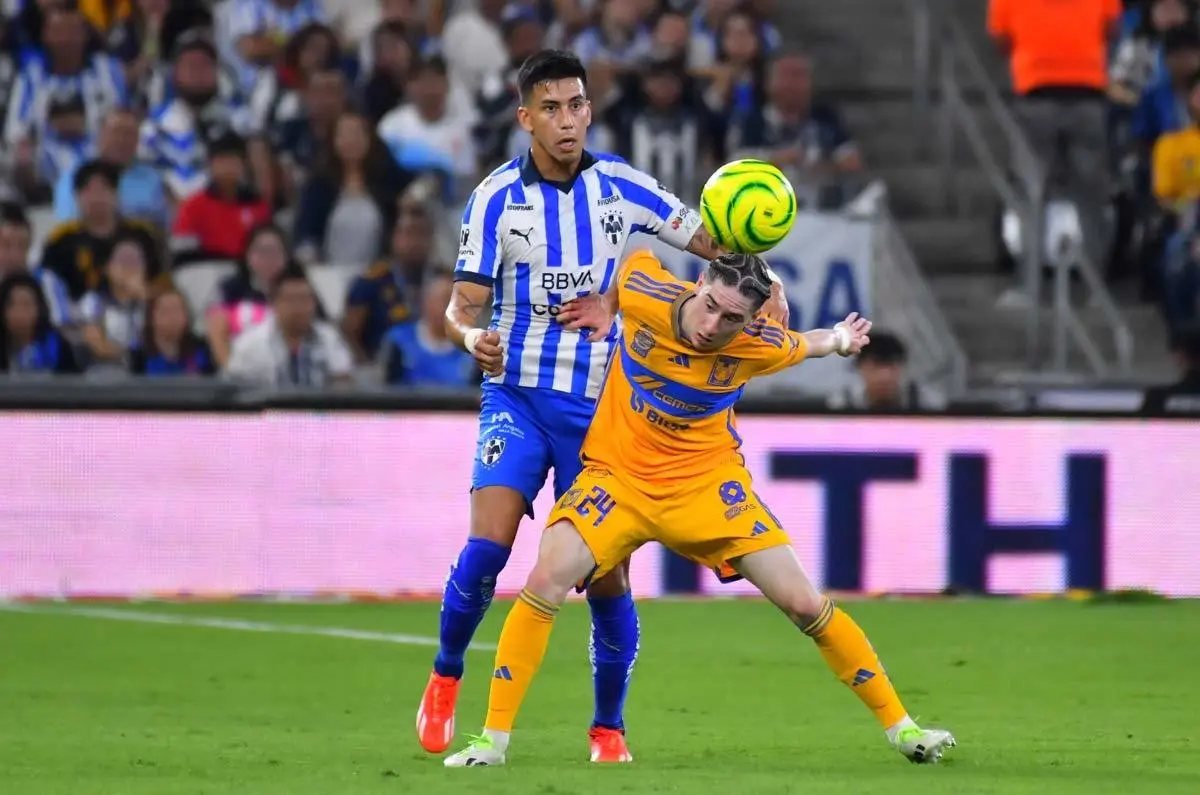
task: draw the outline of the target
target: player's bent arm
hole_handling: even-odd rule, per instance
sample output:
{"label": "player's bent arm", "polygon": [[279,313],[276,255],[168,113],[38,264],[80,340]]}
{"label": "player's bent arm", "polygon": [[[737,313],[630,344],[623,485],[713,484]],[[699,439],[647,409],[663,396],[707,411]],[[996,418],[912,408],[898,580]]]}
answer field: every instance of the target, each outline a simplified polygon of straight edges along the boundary
{"label": "player's bent arm", "polygon": [[466,341],[467,335],[474,330],[479,330],[481,319],[491,303],[492,287],[472,281],[458,280],[454,284],[451,299],[445,315],[446,334],[454,343],[465,350],[469,350]]}

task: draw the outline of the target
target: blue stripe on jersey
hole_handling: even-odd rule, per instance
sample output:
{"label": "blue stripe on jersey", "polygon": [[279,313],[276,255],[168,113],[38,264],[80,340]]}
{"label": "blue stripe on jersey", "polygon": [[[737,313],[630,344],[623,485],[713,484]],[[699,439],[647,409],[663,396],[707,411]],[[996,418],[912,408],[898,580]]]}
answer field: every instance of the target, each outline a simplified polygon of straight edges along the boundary
{"label": "blue stripe on jersey", "polygon": [[509,335],[509,346],[503,383],[518,386],[521,377],[522,357],[527,337],[532,321],[532,309],[530,291],[530,262],[517,262],[515,268],[514,322]]}
{"label": "blue stripe on jersey", "polygon": [[617,262],[616,258],[609,258],[606,263],[605,271],[602,283],[600,289],[602,293],[606,293],[610,288],[615,271]]}
{"label": "blue stripe on jersey", "polygon": [[[730,392],[710,392],[685,385],[667,378],[636,362],[630,355],[627,349],[622,345],[620,349],[622,367],[628,383],[635,394],[657,410],[672,416],[687,419],[699,419],[712,416],[732,408],[742,395],[744,386]],[[652,389],[642,385],[639,381],[654,385]]]}
{"label": "blue stripe on jersey", "polygon": [[[602,172],[598,171],[597,176],[602,198],[608,198],[615,195],[615,190],[611,180],[608,176]],[[616,269],[617,260],[611,257],[606,264],[605,276],[601,286],[601,291],[606,293],[612,285],[612,279]]]}
{"label": "blue stripe on jersey", "polygon": [[[543,221],[546,238],[546,267],[559,268],[563,265],[558,190],[545,182],[539,183],[543,206]],[[558,348],[562,335],[562,325],[555,320],[551,313],[547,323],[539,359],[536,388],[553,388]],[[561,294],[547,292],[547,304],[552,307],[563,304]]]}
{"label": "blue stripe on jersey", "polygon": [[615,195],[615,190],[610,177],[602,171],[597,171],[596,173],[601,190],[601,198],[609,198]]}
{"label": "blue stripe on jersey", "polygon": [[495,278],[499,256],[498,238],[499,234],[499,222],[504,209],[506,198],[508,192],[502,190],[496,192],[489,201],[485,211],[483,224],[484,228],[479,232],[483,237],[479,274]]}
{"label": "blue stripe on jersey", "polygon": [[[594,227],[592,223],[587,185],[585,179],[578,179],[572,192],[575,229],[576,250],[579,264],[589,266],[593,264],[594,251],[593,244]],[[591,344],[587,340],[587,334],[582,333],[577,337],[572,370],[571,391],[576,394],[585,393],[591,364]],[[601,293],[608,288],[606,282],[601,285]]]}
{"label": "blue stripe on jersey", "polygon": [[679,293],[673,294],[638,285],[631,282],[625,286],[629,291],[662,301],[666,303],[673,303],[678,297]]}
{"label": "blue stripe on jersey", "polygon": [[641,286],[651,289],[667,292],[681,292],[685,289],[683,285],[676,282],[667,282],[655,279],[640,271],[633,271],[629,277],[629,281],[638,283]]}
{"label": "blue stripe on jersey", "polygon": [[744,331],[748,336],[757,337],[771,345],[778,348],[782,348],[786,339],[786,333],[781,329],[767,324],[761,320],[757,320],[745,327]]}
{"label": "blue stripe on jersey", "polygon": [[661,197],[650,190],[628,179],[613,176],[613,181],[625,199],[655,214],[660,220],[665,222],[670,216],[671,208]]}
{"label": "blue stripe on jersey", "polygon": [[[478,191],[473,191],[468,198],[464,208],[461,223],[465,226],[469,225],[469,220],[473,211],[474,205],[478,195]],[[456,263],[455,270],[456,274],[461,273],[466,266],[466,262],[465,258],[459,258]]]}

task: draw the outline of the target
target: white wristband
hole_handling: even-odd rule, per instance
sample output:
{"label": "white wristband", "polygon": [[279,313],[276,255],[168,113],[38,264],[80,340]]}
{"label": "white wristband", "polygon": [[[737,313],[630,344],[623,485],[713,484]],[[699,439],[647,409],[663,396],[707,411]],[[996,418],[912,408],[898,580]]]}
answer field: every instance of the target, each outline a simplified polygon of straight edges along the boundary
{"label": "white wristband", "polygon": [[849,330],[844,324],[838,324],[833,327],[833,332],[837,341],[837,352],[841,355],[846,355],[849,351],[853,340]]}
{"label": "white wristband", "polygon": [[476,345],[484,332],[483,329],[473,328],[464,333],[464,348],[469,353],[474,354]]}
{"label": "white wristband", "polygon": [[778,275],[770,268],[768,267],[766,271],[768,277],[772,283],[782,285],[782,281]]}

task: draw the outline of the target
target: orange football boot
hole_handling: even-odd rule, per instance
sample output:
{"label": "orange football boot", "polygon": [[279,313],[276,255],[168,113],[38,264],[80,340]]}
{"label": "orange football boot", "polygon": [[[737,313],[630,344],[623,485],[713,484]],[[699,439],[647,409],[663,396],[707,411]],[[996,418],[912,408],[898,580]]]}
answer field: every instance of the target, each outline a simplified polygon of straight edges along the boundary
{"label": "orange football boot", "polygon": [[628,749],[625,738],[624,733],[618,730],[602,727],[594,727],[589,730],[590,750],[590,761],[594,763],[625,763],[633,761],[632,756]]}
{"label": "orange football boot", "polygon": [[459,679],[439,675],[434,671],[430,677],[417,714],[416,723],[417,732],[420,743],[428,753],[442,753],[449,747],[454,737],[455,711],[460,683]]}

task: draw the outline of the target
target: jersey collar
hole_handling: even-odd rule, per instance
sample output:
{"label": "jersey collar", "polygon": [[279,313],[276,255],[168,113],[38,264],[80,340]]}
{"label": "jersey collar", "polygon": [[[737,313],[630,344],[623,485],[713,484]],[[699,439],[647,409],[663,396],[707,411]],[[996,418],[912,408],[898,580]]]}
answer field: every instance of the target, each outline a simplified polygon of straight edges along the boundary
{"label": "jersey collar", "polygon": [[672,330],[676,340],[685,344],[691,347],[690,343],[686,340],[682,330],[682,312],[684,304],[690,299],[695,297],[695,291],[689,289],[680,294],[674,301],[671,310],[671,320]]}
{"label": "jersey collar", "polygon": [[531,152],[527,151],[521,158],[520,171],[522,181],[525,186],[531,186],[538,182],[545,182],[565,192],[569,190],[575,179],[581,173],[592,166],[597,162],[597,158],[589,151],[584,150],[579,166],[572,178],[565,182],[558,182],[546,179],[542,176],[533,160]]}

